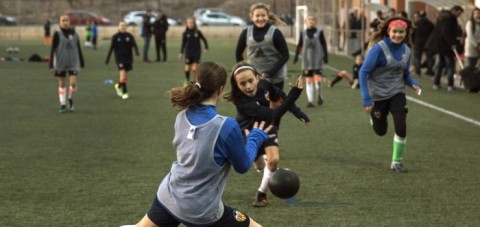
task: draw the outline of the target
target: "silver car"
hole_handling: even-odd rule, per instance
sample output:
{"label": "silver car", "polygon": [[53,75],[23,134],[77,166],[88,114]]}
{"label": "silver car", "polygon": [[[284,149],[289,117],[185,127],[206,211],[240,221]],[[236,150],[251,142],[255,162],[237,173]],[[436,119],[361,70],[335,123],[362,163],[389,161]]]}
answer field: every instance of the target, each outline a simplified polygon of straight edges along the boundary
{"label": "silver car", "polygon": [[217,25],[230,26],[244,26],[247,24],[245,20],[239,17],[235,16],[233,16],[224,12],[216,12],[206,11],[196,18],[196,22],[197,26]]}
{"label": "silver car", "polygon": [[[141,26],[143,22],[143,19],[146,14],[146,11],[144,10],[142,11],[131,11],[124,16],[124,22],[131,26]],[[167,17],[168,24],[172,26],[179,25],[179,22],[176,20],[172,18]],[[157,16],[157,12],[156,11],[152,11],[151,15],[152,15],[150,19],[152,24],[154,22]]]}

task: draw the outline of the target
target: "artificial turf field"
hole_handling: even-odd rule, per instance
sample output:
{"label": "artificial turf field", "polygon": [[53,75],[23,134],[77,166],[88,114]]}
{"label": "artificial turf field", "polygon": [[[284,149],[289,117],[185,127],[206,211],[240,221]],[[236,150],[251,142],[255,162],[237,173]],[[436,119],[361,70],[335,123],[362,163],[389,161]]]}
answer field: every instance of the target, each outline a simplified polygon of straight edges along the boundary
{"label": "artificial turf field", "polygon": [[[57,82],[45,63],[0,62],[0,129],[0,226],[79,226],[108,227],[136,223],[150,207],[160,181],[167,173],[175,156],[171,143],[176,109],[171,106],[167,92],[171,87],[183,85],[183,62],[178,60],[179,42],[168,39],[169,58],[167,63],[144,64],[138,56],[133,70],[129,74],[129,100],[123,100],[116,96],[112,84],[104,84],[105,80],[117,80],[117,71],[113,61],[107,67],[104,63],[109,42],[101,41],[98,51],[82,48],[87,66],[80,72],[78,92],[75,97],[76,109],[74,113],[58,114]],[[265,226],[279,227],[298,226],[480,226],[480,124],[480,96],[459,90],[449,94],[445,90],[433,91],[431,78],[417,78],[424,85],[423,94],[417,97],[409,88],[407,94],[426,103],[454,112],[473,120],[468,122],[409,100],[408,139],[404,162],[410,172],[396,175],[389,170],[392,150],[393,130],[390,117],[389,133],[384,137],[375,136],[369,124],[369,117],[362,111],[359,91],[350,89],[343,80],[333,88],[324,87],[325,102],[322,107],[306,108],[306,97],[304,93],[297,103],[311,118],[311,123],[304,125],[288,113],[283,117],[280,135],[281,165],[297,172],[301,181],[301,189],[294,199],[282,200],[270,195],[270,206],[255,209],[251,205],[262,175],[253,170],[241,175],[232,171],[223,198],[224,202],[243,211]],[[230,70],[234,63],[235,40],[209,40],[210,51],[203,54],[202,60],[219,62]],[[41,41],[1,41],[0,46],[1,56],[9,56],[4,50],[8,45],[21,47],[20,57],[28,57],[32,54],[48,55],[50,48],[42,46]],[[351,70],[352,61],[347,58],[331,55],[329,65],[334,68]],[[217,109],[220,114],[235,116],[234,104],[221,101]],[[289,60],[289,75],[298,74],[300,65],[293,65]],[[327,77],[333,79],[334,71],[326,70]],[[154,55],[151,46],[150,59]]]}

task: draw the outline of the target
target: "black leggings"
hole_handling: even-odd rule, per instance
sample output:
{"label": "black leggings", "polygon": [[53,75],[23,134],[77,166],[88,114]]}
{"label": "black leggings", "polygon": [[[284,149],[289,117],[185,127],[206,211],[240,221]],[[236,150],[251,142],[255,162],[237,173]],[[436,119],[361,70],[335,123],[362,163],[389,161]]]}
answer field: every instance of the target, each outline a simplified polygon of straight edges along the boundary
{"label": "black leggings", "polygon": [[[397,136],[404,138],[406,137],[406,118],[407,112],[405,111],[394,111],[396,112],[391,112],[393,119],[395,132]],[[376,134],[380,136],[384,136],[387,132],[388,124],[387,118],[388,114],[383,114],[378,118],[374,117],[374,113],[372,110],[371,117],[371,118],[373,122],[373,128]]]}

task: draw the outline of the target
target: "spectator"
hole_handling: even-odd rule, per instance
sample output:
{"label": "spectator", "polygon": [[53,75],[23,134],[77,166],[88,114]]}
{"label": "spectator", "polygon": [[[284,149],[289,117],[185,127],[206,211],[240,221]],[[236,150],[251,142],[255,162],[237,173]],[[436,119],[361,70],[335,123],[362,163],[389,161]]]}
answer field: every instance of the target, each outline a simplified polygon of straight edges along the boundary
{"label": "spectator", "polygon": [[378,27],[379,23],[384,20],[383,13],[383,12],[379,10],[376,12],[376,16],[378,16],[373,20],[372,20],[370,24],[370,28],[371,32],[375,32],[379,30]]}
{"label": "spectator", "polygon": [[434,74],[433,70],[434,60],[434,56],[431,52],[427,51],[425,46],[429,37],[432,33],[434,29],[434,24],[426,17],[426,13],[423,11],[415,13],[418,15],[418,19],[414,21],[414,26],[415,28],[412,36],[414,48],[414,63],[415,71],[416,75],[421,75],[421,59],[424,52],[426,56],[427,69],[425,74],[433,76]]}
{"label": "spectator", "polygon": [[51,24],[49,19],[47,19],[44,25],[44,44],[48,46],[51,45]]}
{"label": "spectator", "polygon": [[477,64],[479,56],[480,44],[480,10],[479,8],[475,8],[472,12],[470,19],[467,21],[465,29],[466,33],[465,50],[465,55],[467,58],[468,67],[469,66],[475,67]]}
{"label": "spectator", "polygon": [[446,10],[440,10],[436,25],[426,45],[428,50],[438,54],[438,65],[435,70],[435,73],[433,89],[436,90],[440,89],[440,80],[443,69],[446,68],[447,71],[448,91],[453,91],[454,87],[454,74],[455,66],[453,49],[458,45],[457,36],[460,33],[457,19],[463,12],[463,8],[455,4],[450,11]]}
{"label": "spectator", "polygon": [[143,59],[144,62],[146,63],[150,63],[150,61],[148,57],[148,54],[150,43],[152,32],[152,25],[150,20],[152,13],[151,14],[151,9],[147,9],[146,12],[146,14],[143,19],[142,28],[142,36],[144,39]]}
{"label": "spectator", "polygon": [[164,14],[162,10],[158,10],[158,14],[156,19],[153,25],[153,31],[155,38],[156,62],[160,62],[161,61],[160,52],[161,49],[163,56],[163,61],[164,63],[167,59],[166,38],[166,33],[169,27],[169,26],[166,15]]}

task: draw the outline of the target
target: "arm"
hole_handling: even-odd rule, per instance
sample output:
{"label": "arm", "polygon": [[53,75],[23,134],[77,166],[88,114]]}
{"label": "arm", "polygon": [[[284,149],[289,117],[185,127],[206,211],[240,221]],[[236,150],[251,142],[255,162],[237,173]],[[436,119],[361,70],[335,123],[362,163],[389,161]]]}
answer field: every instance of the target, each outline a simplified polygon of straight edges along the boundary
{"label": "arm", "polygon": [[466,32],[466,36],[467,40],[466,41],[470,43],[474,48],[476,48],[478,47],[478,43],[474,36],[472,32],[472,24],[470,20],[468,20],[466,24],[465,30]]}
{"label": "arm", "polygon": [[108,52],[107,57],[105,63],[106,64],[108,64],[111,56],[112,51],[113,52],[115,45],[116,35],[113,35],[111,39],[111,43],[110,48]]}
{"label": "arm", "polygon": [[138,46],[135,39],[133,35],[129,34],[130,37],[132,41],[132,47],[137,57],[138,56],[140,55],[139,52]]}
{"label": "arm", "polygon": [[246,48],[246,39],[247,29],[244,29],[240,35],[239,39],[238,40],[235,53],[236,61],[237,62],[243,61],[244,60],[243,55],[244,51]]}
{"label": "arm", "polygon": [[370,96],[369,92],[368,83],[367,84],[369,74],[373,71],[376,66],[378,57],[381,51],[381,49],[378,45],[374,45],[368,52],[368,53],[359,71],[359,79],[363,103],[362,103],[364,107],[373,105],[373,102]]}
{"label": "arm", "polygon": [[304,32],[300,33],[300,35],[298,43],[296,48],[295,55],[293,63],[296,64],[298,61],[298,57],[301,52],[303,48],[303,33]]}
{"label": "arm", "polygon": [[285,65],[289,58],[289,53],[287,44],[285,38],[281,32],[280,30],[276,29],[273,36],[273,44],[277,51],[279,52],[280,58],[274,66],[266,72],[269,76],[273,76],[274,75]]}
{"label": "arm", "polygon": [[322,46],[324,54],[324,58],[323,59],[324,63],[328,64],[328,54],[327,45],[323,31],[321,31],[319,36],[320,42]]}
{"label": "arm", "polygon": [[60,32],[56,31],[53,36],[52,44],[51,49],[49,65],[49,69],[53,69],[54,68],[53,64],[54,60],[54,54],[57,48],[58,48],[59,42],[59,33]]}
{"label": "arm", "polygon": [[226,135],[220,142],[219,146],[220,150],[228,161],[231,163],[235,170],[240,173],[244,173],[248,171],[252,164],[257,154],[257,152],[265,140],[269,138],[268,134],[259,129],[253,129],[249,134],[246,139],[245,144],[244,142],[242,133],[238,124],[235,120],[228,118],[227,119],[221,129],[220,135]]}
{"label": "arm", "polygon": [[413,77],[410,72],[409,67],[410,69],[410,65],[411,55],[408,60],[406,66],[404,70],[405,80],[406,85],[416,90],[417,95],[420,95],[421,93],[421,84],[417,81],[413,79]]}
{"label": "arm", "polygon": [[184,54],[185,48],[184,50],[187,41],[186,32],[184,32],[182,36],[182,40],[180,54]]}
{"label": "arm", "polygon": [[85,64],[81,48],[80,39],[77,40],[77,45],[79,57],[80,63],[80,67],[83,68],[85,67]]}
{"label": "arm", "polygon": [[199,38],[203,41],[205,49],[206,50],[210,49],[208,47],[208,43],[205,37],[201,31],[198,31],[199,35]]}

